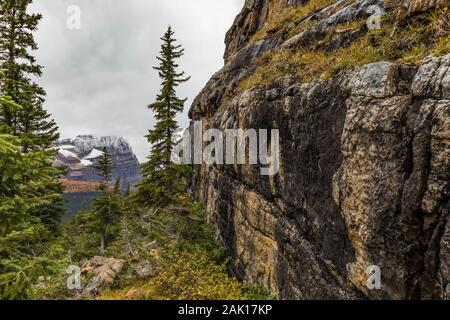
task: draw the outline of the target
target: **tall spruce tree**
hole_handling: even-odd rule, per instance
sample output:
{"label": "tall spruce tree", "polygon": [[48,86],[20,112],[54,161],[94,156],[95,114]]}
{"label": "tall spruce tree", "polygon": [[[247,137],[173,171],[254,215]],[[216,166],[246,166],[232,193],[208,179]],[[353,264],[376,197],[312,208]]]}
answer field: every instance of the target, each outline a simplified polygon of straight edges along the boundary
{"label": "tall spruce tree", "polygon": [[176,89],[181,83],[188,81],[191,77],[185,77],[185,73],[177,71],[178,65],[175,61],[184,55],[184,51],[179,44],[178,46],[174,37],[174,33],[169,25],[169,28],[161,39],[162,41],[160,56],[156,58],[160,61],[159,66],[153,68],[159,72],[159,76],[162,80],[162,86],[155,102],[147,107],[153,112],[157,122],[153,130],[149,130],[149,134],[146,136],[152,147],[148,162],[145,163],[142,168],[143,180],[139,185],[135,196],[141,204],[152,206],[165,206],[176,201],[178,196],[185,190],[184,179],[189,169],[185,166],[173,164],[171,160],[172,156],[172,152],[176,144],[174,140],[174,134],[178,128],[178,124],[175,118],[178,113],[183,111],[186,99],[177,98]]}
{"label": "tall spruce tree", "polygon": [[38,14],[30,14],[27,10],[33,0],[0,0],[0,71],[4,71],[5,79],[1,84],[3,92],[22,107],[19,109],[10,109],[7,105],[2,106],[2,115],[0,119],[0,124],[6,125],[11,128],[12,134],[19,137],[23,152],[28,152],[34,150],[41,150],[50,146],[52,142],[59,138],[58,129],[55,122],[43,107],[45,91],[29,78],[34,77],[40,77],[42,73],[42,67],[36,63],[35,57],[30,53],[38,48],[32,33],[37,30],[37,26],[42,16]]}
{"label": "tall spruce tree", "polygon": [[45,91],[31,80],[31,77],[39,77],[42,73],[42,67],[38,65],[31,52],[37,49],[37,45],[34,40],[33,33],[37,28],[38,23],[41,18],[41,14],[31,14],[26,11],[32,0],[0,0],[0,91],[4,97],[0,103],[0,129],[19,138],[18,142],[23,153],[38,151],[44,152],[47,158],[45,170],[49,173],[42,189],[47,191],[47,201],[40,206],[35,206],[33,211],[29,213],[39,218],[41,222],[54,231],[58,229],[63,210],[62,187],[59,181],[59,175],[63,172],[55,173],[51,165],[52,152],[48,150],[52,142],[59,137],[55,122],[43,108]]}

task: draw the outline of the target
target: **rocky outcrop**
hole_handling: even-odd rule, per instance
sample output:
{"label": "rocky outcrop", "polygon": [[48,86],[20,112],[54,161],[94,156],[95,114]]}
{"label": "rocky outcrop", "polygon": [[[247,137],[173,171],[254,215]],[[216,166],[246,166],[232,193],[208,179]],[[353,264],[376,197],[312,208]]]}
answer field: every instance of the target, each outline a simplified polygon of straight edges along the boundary
{"label": "rocky outcrop", "polygon": [[96,173],[93,166],[99,158],[102,152],[103,148],[107,149],[113,161],[114,165],[112,172],[112,180],[114,181],[118,178],[120,178],[123,190],[129,186],[133,187],[140,181],[140,165],[129,144],[125,139],[114,137],[96,137],[91,135],[77,136],[74,140],[68,139],[55,143],[55,149],[57,149],[57,156],[53,165],[66,168],[67,172],[64,178],[70,182],[64,183],[67,185],[73,185],[77,183],[69,181],[77,181],[99,182],[100,178]]}
{"label": "rocky outcrop", "polygon": [[400,1],[399,0],[395,1],[392,1],[394,6],[398,6],[398,18],[403,19],[419,12],[423,12],[436,7],[443,4],[448,3],[448,0],[404,0]]}
{"label": "rocky outcrop", "polygon": [[225,60],[227,60],[235,53],[241,49],[246,45],[250,37],[257,31],[267,22],[271,20],[275,15],[285,8],[297,6],[307,1],[303,0],[246,0],[243,8],[240,14],[236,18],[232,26],[226,36]]}
{"label": "rocky outcrop", "polygon": [[[409,79],[401,79],[403,67],[390,63],[379,63],[363,67],[349,85],[352,93],[346,103],[347,113],[342,135],[342,146],[343,160],[339,169],[334,175],[333,194],[348,227],[348,231],[355,253],[355,261],[349,265],[349,277],[362,288],[365,282],[365,273],[368,265],[378,264],[384,272],[384,288],[381,297],[402,298],[442,298],[446,296],[448,276],[442,277],[439,249],[447,247],[442,233],[448,220],[450,156],[450,101],[443,96],[443,92],[450,92],[449,80],[450,76],[450,55],[440,58],[431,58],[425,61],[410,83],[412,94],[402,94],[397,85]],[[428,73],[433,67],[437,74]],[[439,244],[437,249],[433,243]]]}
{"label": "rocky outcrop", "polygon": [[[262,284],[284,299],[447,299],[450,292],[450,176],[450,54],[426,59],[420,64],[410,65],[381,61],[351,70],[342,70],[329,79],[304,83],[300,75],[284,76],[267,86],[252,88],[243,92],[236,90],[240,82],[253,72],[262,53],[277,48],[293,39],[282,39],[276,36],[251,44],[245,43],[248,35],[260,27],[267,14],[262,8],[268,4],[274,5],[283,1],[247,1],[245,7],[227,36],[226,64],[208,83],[194,102],[190,111],[191,120],[202,120],[205,128],[230,129],[280,129],[280,170],[277,176],[261,176],[259,165],[196,165],[192,184],[195,197],[205,205],[210,221],[217,225],[219,239],[237,262],[232,271],[244,280]],[[352,1],[340,11],[323,15],[318,25],[327,25],[323,21],[357,10],[374,1]],[[367,272],[372,265],[381,269],[381,289],[369,289]]]}
{"label": "rocky outcrop", "polygon": [[91,295],[96,296],[108,285],[112,283],[116,277],[122,270],[124,266],[125,261],[123,260],[112,258],[107,258],[99,256],[95,256],[84,264],[81,274],[89,279],[89,280],[83,289],[83,293]]}

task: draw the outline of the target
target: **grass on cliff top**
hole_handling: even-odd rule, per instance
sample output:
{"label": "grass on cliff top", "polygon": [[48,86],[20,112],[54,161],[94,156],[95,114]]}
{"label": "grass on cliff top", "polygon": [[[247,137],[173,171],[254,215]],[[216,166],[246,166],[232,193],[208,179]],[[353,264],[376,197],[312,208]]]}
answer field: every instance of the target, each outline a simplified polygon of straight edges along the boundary
{"label": "grass on cliff top", "polygon": [[[304,48],[292,51],[288,50],[276,49],[263,55],[258,62],[258,67],[254,73],[242,81],[238,88],[240,92],[256,86],[265,86],[286,75],[297,75],[306,83],[317,79],[326,80],[341,70],[357,67],[380,61],[390,61],[407,64],[419,63],[428,55],[440,56],[450,53],[450,19],[448,15],[448,6],[429,13],[423,14],[412,19],[404,26],[395,28],[391,17],[386,16],[382,23],[382,28],[369,31],[364,35],[353,42],[348,46],[333,52],[327,52],[320,48],[324,45],[321,43],[314,48]],[[361,22],[356,22],[336,27],[334,31],[344,28],[354,29]],[[330,41],[335,36],[331,33],[324,41]]]}
{"label": "grass on cliff top", "polygon": [[[287,39],[288,38],[296,34],[295,33],[301,31],[297,28],[302,21],[313,13],[325,8],[337,1],[335,0],[311,0],[307,3],[295,8],[286,8],[279,13],[273,15],[270,20],[265,23],[265,25],[250,38],[249,43],[254,43],[275,34],[288,34]],[[306,29],[312,25],[308,23],[302,28]]]}

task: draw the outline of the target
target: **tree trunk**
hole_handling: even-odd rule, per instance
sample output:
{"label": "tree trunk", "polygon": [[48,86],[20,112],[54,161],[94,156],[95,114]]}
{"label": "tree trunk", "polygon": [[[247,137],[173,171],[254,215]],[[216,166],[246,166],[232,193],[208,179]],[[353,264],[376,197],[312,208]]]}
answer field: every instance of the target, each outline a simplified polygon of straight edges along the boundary
{"label": "tree trunk", "polygon": [[126,243],[126,247],[127,253],[132,255],[133,256],[135,255],[130,239],[129,234],[130,234],[129,232],[127,219],[124,217],[122,222],[123,226],[124,239]]}
{"label": "tree trunk", "polygon": [[102,234],[100,234],[100,253],[103,255],[105,252],[105,242],[104,235]]}

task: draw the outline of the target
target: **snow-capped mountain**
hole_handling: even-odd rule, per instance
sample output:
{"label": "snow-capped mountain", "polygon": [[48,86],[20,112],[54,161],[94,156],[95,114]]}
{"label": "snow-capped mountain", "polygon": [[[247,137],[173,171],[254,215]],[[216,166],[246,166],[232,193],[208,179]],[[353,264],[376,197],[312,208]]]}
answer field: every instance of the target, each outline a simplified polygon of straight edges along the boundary
{"label": "snow-capped mountain", "polygon": [[119,153],[124,154],[128,154],[132,153],[131,147],[127,141],[123,138],[110,136],[98,137],[91,135],[80,135],[75,138],[72,143],[76,148],[78,155],[85,156],[89,153],[94,149],[101,150],[105,147],[111,152]]}
{"label": "snow-capped mountain", "polygon": [[64,178],[68,180],[91,181],[96,182],[100,180],[93,167],[98,160],[102,153],[103,147],[108,150],[114,163],[114,168],[112,174],[114,182],[119,177],[123,188],[131,187],[135,186],[141,177],[140,172],[140,166],[137,158],[134,154],[130,145],[124,138],[108,136],[102,137],[98,137],[91,135],[79,135],[74,140],[66,139],[55,143],[54,148],[58,150],[54,163],[55,166],[67,168],[67,173]]}

